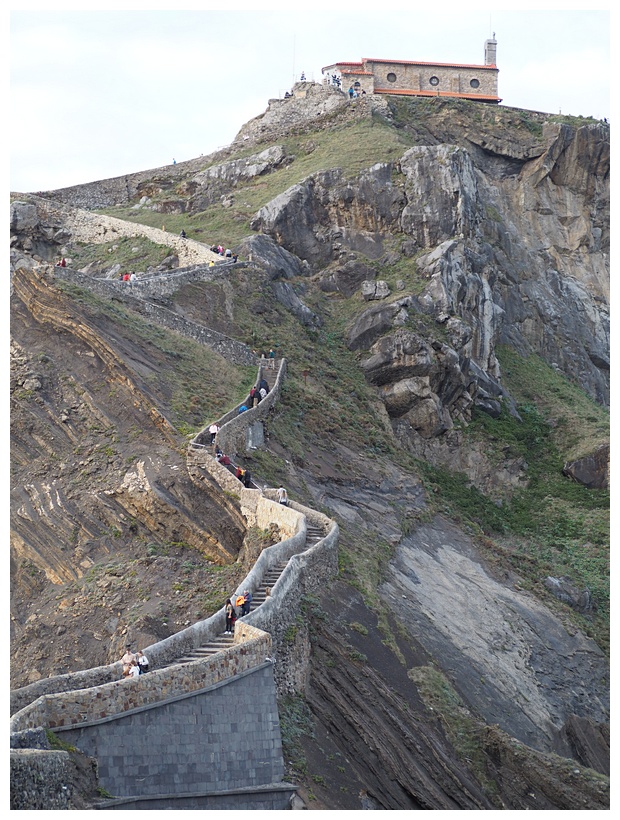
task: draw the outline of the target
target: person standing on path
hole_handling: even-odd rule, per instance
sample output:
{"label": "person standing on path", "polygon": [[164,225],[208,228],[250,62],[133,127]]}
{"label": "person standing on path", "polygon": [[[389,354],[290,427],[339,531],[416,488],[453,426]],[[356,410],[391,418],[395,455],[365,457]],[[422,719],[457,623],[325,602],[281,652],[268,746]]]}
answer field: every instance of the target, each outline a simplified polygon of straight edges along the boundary
{"label": "person standing on path", "polygon": [[286,489],[282,486],[277,489],[278,502],[283,505],[288,505],[288,497]]}
{"label": "person standing on path", "polygon": [[213,445],[218,432],[219,432],[220,428],[219,427],[216,423],[214,423],[209,427],[210,439],[210,444]]}
{"label": "person standing on path", "polygon": [[236,619],[236,611],[229,597],[225,603],[226,621],[226,630],[225,634],[234,634],[234,627]]}
{"label": "person standing on path", "polygon": [[137,658],[136,658],[139,669],[140,674],[146,674],[149,670],[149,662],[147,657],[143,654],[142,650],[138,650],[137,654]]}
{"label": "person standing on path", "polygon": [[242,615],[246,615],[250,613],[250,609],[252,600],[252,596],[249,590],[245,590],[243,597],[244,601],[243,606]]}

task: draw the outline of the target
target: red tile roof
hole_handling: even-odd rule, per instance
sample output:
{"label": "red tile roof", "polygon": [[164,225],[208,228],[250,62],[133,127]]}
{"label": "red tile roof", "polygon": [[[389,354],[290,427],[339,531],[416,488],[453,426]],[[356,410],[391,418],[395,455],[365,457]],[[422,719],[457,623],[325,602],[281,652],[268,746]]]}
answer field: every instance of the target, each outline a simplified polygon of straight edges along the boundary
{"label": "red tile roof", "polygon": [[362,58],[362,63],[373,63],[394,64],[415,65],[426,66],[430,67],[435,66],[459,68],[465,68],[479,70],[498,70],[495,64],[484,65],[474,64],[445,63],[437,62],[412,61],[400,60],[393,60],[370,58]]}

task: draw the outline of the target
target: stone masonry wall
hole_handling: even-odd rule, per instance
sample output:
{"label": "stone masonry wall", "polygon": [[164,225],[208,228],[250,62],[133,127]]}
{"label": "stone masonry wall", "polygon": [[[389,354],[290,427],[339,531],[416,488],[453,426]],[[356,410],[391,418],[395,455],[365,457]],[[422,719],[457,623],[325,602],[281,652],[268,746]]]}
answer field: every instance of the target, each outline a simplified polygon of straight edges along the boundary
{"label": "stone masonry wall", "polygon": [[137,795],[144,797],[171,794],[176,796],[243,788],[250,789],[281,781],[284,773],[278,711],[271,662],[265,662],[263,656],[261,664],[203,689],[169,697],[164,692],[157,703],[137,708],[104,721],[98,721],[59,732],[61,740],[76,746],[84,753],[97,759],[99,782],[108,792],[118,797]]}
{"label": "stone masonry wall", "polygon": [[[106,718],[194,691],[198,691],[246,671],[263,662],[270,652],[272,647],[270,635],[249,625],[235,632],[234,645],[202,660],[182,665],[156,668],[147,675],[134,678],[120,678],[112,682],[93,687],[43,695],[14,715],[11,721],[11,732],[17,732],[42,726],[55,729]],[[145,653],[150,661],[157,656],[148,649]],[[175,647],[173,655],[178,658],[184,653]],[[186,648],[193,649],[197,643]]]}
{"label": "stone masonry wall", "polygon": [[68,753],[64,751],[50,751],[35,749],[26,749],[10,752],[10,810],[66,810],[71,808],[70,803],[71,791],[67,784],[71,782],[73,767]]}
{"label": "stone masonry wall", "polygon": [[[423,91],[439,95],[447,93],[466,94],[470,96],[480,95],[497,96],[497,71],[478,67],[466,68],[459,66],[430,65],[426,66],[412,65],[396,62],[380,63],[368,62],[368,68],[373,71],[375,92],[380,93],[384,90],[397,94],[399,90]],[[436,85],[431,85],[430,78],[435,76],[440,82]],[[473,80],[477,80],[479,85],[476,89],[469,84]],[[390,74],[395,75],[396,79],[391,82],[387,79]]]}
{"label": "stone masonry wall", "polygon": [[[220,428],[215,441],[222,451],[231,457],[235,454],[245,452],[251,447],[252,441],[251,435],[252,425],[265,419],[279,397],[284,376],[286,372],[286,359],[281,359],[277,370],[267,370],[267,359],[260,365],[256,384],[264,376],[268,381],[272,378],[271,374],[275,375],[275,380],[270,386],[270,390],[266,397],[257,405],[240,414],[238,405],[215,422]],[[195,450],[207,446],[209,441],[208,426],[192,440],[191,445]]]}

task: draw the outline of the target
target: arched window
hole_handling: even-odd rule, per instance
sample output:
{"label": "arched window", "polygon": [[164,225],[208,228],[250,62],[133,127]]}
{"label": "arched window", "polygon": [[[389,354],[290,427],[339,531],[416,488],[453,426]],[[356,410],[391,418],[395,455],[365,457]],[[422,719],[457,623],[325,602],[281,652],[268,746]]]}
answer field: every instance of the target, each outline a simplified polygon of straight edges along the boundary
{"label": "arched window", "polygon": [[388,82],[392,83],[396,82],[397,77],[396,77],[395,73],[391,72],[387,74],[387,78]]}
{"label": "arched window", "polygon": [[357,80],[354,84],[354,88],[357,89],[359,89],[361,86],[360,82],[358,81]]}
{"label": "arched window", "polygon": [[436,76],[431,76],[429,80],[430,85],[435,86],[437,86],[439,83],[439,78]]}

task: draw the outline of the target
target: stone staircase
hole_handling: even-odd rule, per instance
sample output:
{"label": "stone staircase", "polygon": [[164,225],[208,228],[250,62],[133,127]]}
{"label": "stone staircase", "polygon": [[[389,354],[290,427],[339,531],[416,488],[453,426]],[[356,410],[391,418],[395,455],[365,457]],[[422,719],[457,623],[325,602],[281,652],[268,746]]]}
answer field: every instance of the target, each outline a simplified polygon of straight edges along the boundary
{"label": "stone staircase", "polygon": [[[234,635],[223,632],[182,657],[170,662],[167,666],[183,664],[203,659],[234,645]],[[252,600],[250,608],[250,612],[254,611],[266,601],[271,591],[284,570],[288,562],[283,562],[273,567],[267,571],[259,587],[252,594]],[[326,535],[319,526],[307,525],[306,549],[312,547]]]}

